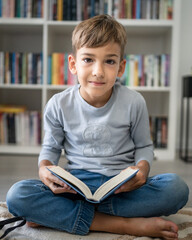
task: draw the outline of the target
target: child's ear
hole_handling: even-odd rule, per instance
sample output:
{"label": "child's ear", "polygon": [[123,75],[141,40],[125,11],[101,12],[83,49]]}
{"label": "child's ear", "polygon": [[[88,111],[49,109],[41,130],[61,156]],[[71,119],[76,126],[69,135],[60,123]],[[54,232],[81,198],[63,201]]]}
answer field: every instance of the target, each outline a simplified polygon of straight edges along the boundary
{"label": "child's ear", "polygon": [[70,70],[72,74],[76,75],[77,74],[76,65],[76,61],[74,56],[70,54],[68,57],[68,64],[69,70]]}
{"label": "child's ear", "polygon": [[118,74],[117,76],[119,77],[123,77],[122,76],[124,73],[126,65],[126,60],[124,59],[120,62]]}

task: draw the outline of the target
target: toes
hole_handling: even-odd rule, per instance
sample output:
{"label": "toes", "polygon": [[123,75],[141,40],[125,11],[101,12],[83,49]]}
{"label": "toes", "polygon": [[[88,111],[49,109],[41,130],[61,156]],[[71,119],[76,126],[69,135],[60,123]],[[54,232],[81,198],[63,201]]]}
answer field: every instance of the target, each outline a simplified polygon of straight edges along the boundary
{"label": "toes", "polygon": [[163,231],[162,233],[164,238],[167,240],[170,240],[168,239],[173,240],[179,239],[178,238],[178,233],[177,232]]}

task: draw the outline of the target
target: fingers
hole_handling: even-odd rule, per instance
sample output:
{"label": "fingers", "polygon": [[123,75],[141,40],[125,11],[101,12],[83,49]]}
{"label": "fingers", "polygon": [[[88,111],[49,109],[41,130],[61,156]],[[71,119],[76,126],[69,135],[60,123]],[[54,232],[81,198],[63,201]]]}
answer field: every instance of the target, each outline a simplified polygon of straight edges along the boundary
{"label": "fingers", "polygon": [[75,194],[78,193],[66,184],[63,187],[59,185],[54,183],[55,182],[50,182],[49,185],[49,187],[53,193],[58,194],[64,193],[68,192],[69,193],[73,193]]}
{"label": "fingers", "polygon": [[62,186],[52,181],[51,180],[48,184],[48,186],[54,194],[56,194],[67,193],[65,192],[76,194],[77,192],[71,188],[71,187],[64,183],[64,185]]}
{"label": "fingers", "polygon": [[[144,176],[140,170],[132,179],[125,183],[113,193],[117,194],[123,192],[127,192],[132,191],[139,188],[146,183],[146,180]],[[133,166],[132,168],[134,168]]]}
{"label": "fingers", "polygon": [[136,185],[137,181],[136,182],[135,177],[133,178],[127,182],[117,189],[114,193],[117,194],[121,192],[127,192],[131,191],[136,188],[137,184]]}
{"label": "fingers", "polygon": [[74,190],[69,186],[58,178],[51,173],[46,167],[42,167],[40,170],[40,178],[45,185],[49,187],[54,194],[59,194],[67,192],[76,194],[76,191]]}

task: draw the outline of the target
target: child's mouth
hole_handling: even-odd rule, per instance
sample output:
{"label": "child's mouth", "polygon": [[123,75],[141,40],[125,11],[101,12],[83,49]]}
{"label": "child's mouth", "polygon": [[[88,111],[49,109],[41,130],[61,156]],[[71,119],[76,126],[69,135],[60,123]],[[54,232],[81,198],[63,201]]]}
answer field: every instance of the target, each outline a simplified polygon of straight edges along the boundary
{"label": "child's mouth", "polygon": [[95,86],[102,86],[106,83],[103,82],[92,81],[88,82]]}

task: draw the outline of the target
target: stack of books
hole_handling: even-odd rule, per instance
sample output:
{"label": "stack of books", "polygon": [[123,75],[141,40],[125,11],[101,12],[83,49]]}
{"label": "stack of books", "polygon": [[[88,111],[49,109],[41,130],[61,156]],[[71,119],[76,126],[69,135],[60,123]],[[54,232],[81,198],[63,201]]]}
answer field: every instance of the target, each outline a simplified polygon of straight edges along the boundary
{"label": "stack of books", "polygon": [[43,80],[43,60],[42,53],[31,53],[11,52],[13,53],[7,52],[0,52],[0,84],[42,84]]}
{"label": "stack of books", "polygon": [[53,54],[48,57],[48,84],[57,85],[74,85],[76,82],[76,76],[72,75],[68,67],[68,53],[51,53]]}
{"label": "stack of books", "polygon": [[0,144],[4,145],[5,144],[27,145],[37,146],[37,145],[41,144],[41,113],[37,111],[27,111],[25,107],[21,106],[0,105]]}
{"label": "stack of books", "polygon": [[42,18],[43,16],[43,0],[0,0],[0,17],[7,18]]}
{"label": "stack of books", "polygon": [[112,9],[112,14],[115,18],[136,19],[172,19],[173,17],[173,0],[113,0]]}
{"label": "stack of books", "polygon": [[81,21],[89,18],[99,14],[107,14],[108,12],[108,0],[57,0],[50,0],[49,13],[49,19],[52,20],[63,21],[61,20],[68,21]]}
{"label": "stack of books", "polygon": [[[112,0],[112,14],[115,18],[124,19],[173,19],[173,0]],[[84,20],[99,14],[107,14],[109,10],[109,0],[72,0],[74,1],[68,0],[50,0],[49,13],[49,20],[56,20],[61,21],[63,20],[68,21],[73,20],[73,21],[77,20],[79,21]]]}
{"label": "stack of books", "polygon": [[158,87],[163,87],[171,85],[169,81],[170,77],[170,55],[166,54],[158,55],[136,55],[130,54],[132,55],[125,55],[126,63],[127,61],[126,66],[124,74],[121,79],[121,83],[124,85],[129,86],[137,86]]}
{"label": "stack of books", "polygon": [[153,142],[155,148],[167,148],[167,144],[168,126],[168,118],[165,116],[150,116],[149,120],[150,122],[150,126],[151,138]]}

